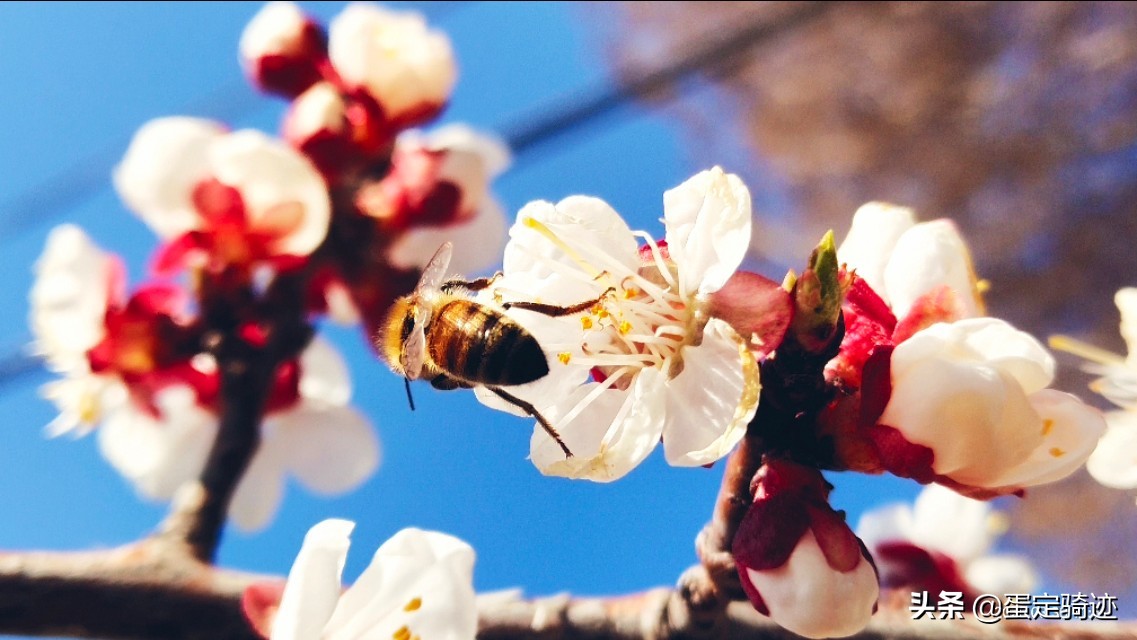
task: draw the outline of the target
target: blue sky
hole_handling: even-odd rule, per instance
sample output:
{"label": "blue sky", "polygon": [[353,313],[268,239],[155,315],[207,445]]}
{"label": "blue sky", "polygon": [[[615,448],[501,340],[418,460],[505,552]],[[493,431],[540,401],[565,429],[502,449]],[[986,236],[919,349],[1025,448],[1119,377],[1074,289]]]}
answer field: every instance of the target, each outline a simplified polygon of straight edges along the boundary
{"label": "blue sky", "polygon": [[[408,411],[400,380],[373,358],[358,331],[324,327],[350,361],[358,406],[375,420],[386,457],[378,474],[355,493],[334,499],[316,498],[291,485],[279,515],[267,530],[253,534],[228,531],[219,555],[222,564],[260,571],[285,573],[307,528],[327,516],[358,521],[346,576],[355,577],[379,542],[406,525],[443,530],[468,540],[480,554],[474,578],[480,590],[522,586],[532,595],[568,590],[586,594],[617,593],[671,583],[695,560],[692,541],[710,513],[722,470],[668,468],[659,452],[628,477],[609,486],[542,477],[526,459],[531,422],[485,409],[468,393],[417,389],[418,412]],[[225,118],[233,126],[275,131],[284,104],[258,95],[243,82],[236,55],[239,34],[260,3],[92,4],[6,4],[0,5],[0,71],[6,94],[0,105],[0,260],[5,276],[0,289],[0,352],[9,352],[27,341],[26,315],[32,265],[51,226],[66,221],[80,224],[105,248],[124,255],[136,283],[155,244],[152,234],[121,205],[110,185],[110,172],[134,130],[150,118],[178,114]],[[0,515],[0,549],[78,549],[121,544],[143,535],[163,517],[164,505],[145,503],[100,457],[93,438],[46,440],[40,428],[53,418],[53,408],[36,395],[47,374],[35,374],[0,388]],[[609,73],[580,7],[563,4],[447,3],[425,7],[433,22],[452,36],[462,72],[446,121],[463,121],[496,131],[572,102],[581,92],[610,82]],[[556,200],[577,192],[604,197],[636,227],[660,233],[661,193],[702,168],[687,164],[677,120],[635,105],[601,127],[586,128],[524,157],[495,187],[511,213],[533,199]],[[852,522],[867,505],[914,496],[919,487],[896,479],[853,477],[835,476],[834,506],[849,510]],[[339,10],[341,3],[301,3],[325,20]]]}

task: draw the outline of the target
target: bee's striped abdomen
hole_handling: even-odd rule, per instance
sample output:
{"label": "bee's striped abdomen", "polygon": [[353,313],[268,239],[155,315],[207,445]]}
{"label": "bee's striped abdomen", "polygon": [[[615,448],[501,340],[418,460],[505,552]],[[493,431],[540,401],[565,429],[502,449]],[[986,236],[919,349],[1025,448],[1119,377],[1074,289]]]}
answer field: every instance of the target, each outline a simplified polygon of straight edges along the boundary
{"label": "bee's striped abdomen", "polygon": [[469,382],[496,386],[517,385],[536,380],[548,374],[548,365],[536,339],[510,318],[501,313],[469,300],[458,299],[443,304],[434,315],[428,327],[427,343],[430,357],[437,366],[453,376]]}

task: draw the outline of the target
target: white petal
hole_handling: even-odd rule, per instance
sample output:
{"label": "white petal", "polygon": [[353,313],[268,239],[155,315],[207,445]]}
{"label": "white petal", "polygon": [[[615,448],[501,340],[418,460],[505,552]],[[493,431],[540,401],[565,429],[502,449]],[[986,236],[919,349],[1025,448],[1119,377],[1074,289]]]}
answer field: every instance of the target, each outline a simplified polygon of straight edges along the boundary
{"label": "white petal", "polygon": [[497,262],[505,243],[506,223],[504,212],[496,201],[489,199],[479,208],[471,219],[457,224],[442,226],[414,227],[399,235],[388,250],[387,259],[393,266],[404,269],[419,269],[424,268],[441,244],[448,241],[455,243],[449,271],[458,274],[469,274],[484,270]]}
{"label": "white petal", "polygon": [[746,570],[752,584],[758,589],[770,612],[770,618],[790,631],[809,638],[824,638],[849,636],[862,630],[868,625],[879,595],[879,588],[876,575],[870,564],[863,558],[851,572],[837,572],[829,566],[812,532],[808,530],[795,548],[786,564],[774,570],[762,571]]}
{"label": "white petal", "polygon": [[[894,373],[892,395],[880,422],[899,429],[908,441],[932,448],[935,457],[932,468],[938,473],[973,486],[986,486],[1000,474],[1027,457],[1041,440],[1041,419],[1031,406],[1018,384],[1010,375],[993,368],[968,362],[954,362],[945,358],[926,358],[900,367],[903,373]],[[894,353],[894,361],[904,361],[903,349],[911,340],[899,345]]]}
{"label": "white petal", "polygon": [[[503,261],[506,275],[525,273],[539,280],[550,278],[554,273],[549,263],[558,263],[580,273],[583,281],[591,280],[603,270],[622,273],[638,271],[640,264],[637,242],[626,222],[605,202],[596,198],[581,196],[571,196],[554,205],[544,201],[530,202],[518,212],[516,223],[511,227]],[[556,242],[526,221],[535,220],[557,238]],[[605,258],[605,264],[596,264],[589,261]],[[587,269],[586,262],[595,269]]]}
{"label": "white petal", "polygon": [[737,175],[724,173],[720,166],[697,174],[679,186],[664,193],[664,204],[667,242],[671,258],[678,266],[680,295],[709,294],[720,289],[737,269],[745,255],[750,242],[751,230],[751,202],[749,192]]}
{"label": "white petal", "polygon": [[295,408],[269,416],[271,427],[265,431],[278,441],[281,459],[289,470],[309,489],[322,494],[338,494],[353,489],[374,474],[380,460],[380,447],[374,429],[366,418],[353,408],[344,406],[321,406],[305,403]]}
{"label": "white petal", "polygon": [[229,509],[230,520],[242,531],[257,531],[268,525],[278,510],[283,497],[284,485],[284,454],[282,443],[268,434],[268,429],[262,429],[262,443],[250,462],[248,468],[235,490]]}
{"label": "white petal", "polygon": [[639,372],[629,391],[605,390],[571,421],[563,422],[561,418],[579,404],[599,383],[591,383],[579,388],[570,396],[547,410],[544,415],[554,426],[573,454],[569,458],[539,425],[535,426],[531,444],[531,460],[544,475],[589,479],[599,482],[609,482],[624,476],[647,457],[658,443],[662,432],[666,387],[666,375],[654,369],[646,369]]}
{"label": "white petal", "polygon": [[87,366],[86,352],[97,344],[105,334],[104,324],[106,309],[114,291],[117,267],[112,257],[98,248],[78,226],[61,225],[54,228],[48,236],[45,248],[35,265],[36,279],[29,296],[30,306],[30,324],[35,336],[37,352],[44,356],[55,371],[85,370]]}
{"label": "white petal", "polygon": [[45,429],[46,435],[53,438],[66,434],[77,436],[84,436],[96,427],[108,415],[121,408],[129,399],[129,391],[117,376],[94,374],[81,369],[67,371],[66,377],[45,384],[41,389],[41,396],[55,404],[60,413]]}
{"label": "white petal", "polygon": [[242,195],[251,227],[256,230],[278,206],[296,204],[303,208],[299,225],[276,244],[276,251],[291,255],[307,255],[322,242],[326,235],[331,213],[331,206],[326,184],[311,162],[295,150],[255,130],[242,130],[224,137],[211,146],[209,155],[213,176],[223,183],[238,189]]}
{"label": "white petal", "polygon": [[366,570],[343,596],[323,636],[326,640],[389,640],[404,626],[415,636],[440,640],[469,640],[475,636],[477,621],[472,576],[475,557],[473,549],[461,540],[444,534],[411,528],[402,530],[381,546]]}
{"label": "white petal", "polygon": [[277,1],[266,4],[245,27],[239,41],[239,50],[242,61],[248,66],[262,57],[269,55],[286,55],[297,51],[307,22],[303,12],[294,4],[290,2]]}
{"label": "white petal", "polygon": [[210,174],[209,147],[225,133],[221,124],[206,120],[184,117],[171,117],[152,120],[139,129],[135,135],[123,159],[114,172],[114,184],[125,203],[132,209],[162,238],[170,238],[200,227],[200,222],[191,202],[193,187]]}
{"label": "white petal", "polygon": [[203,467],[217,432],[216,417],[196,405],[193,390],[185,386],[174,386],[161,391],[155,399],[162,416],[161,422],[131,402],[127,402],[111,412],[98,431],[98,444],[104,457],[145,496],[158,499],[168,499],[184,483],[197,477]]}
{"label": "white petal", "polygon": [[477,131],[463,124],[452,124],[425,133],[415,130],[405,132],[398,137],[396,144],[396,159],[404,149],[413,154],[425,150],[434,153],[443,152],[442,161],[438,168],[437,180],[457,185],[461,193],[460,211],[466,216],[491,202],[489,187],[491,180],[508,167],[510,160],[509,150],[504,141],[494,135]]}
{"label": "white petal", "polygon": [[342,573],[354,523],[345,520],[329,519],[314,526],[309,530],[289,574],[287,584],[272,626],[271,640],[314,640],[322,637],[322,633],[340,598]]}
{"label": "white petal", "polygon": [[399,135],[398,143],[408,142],[434,149],[454,149],[476,154],[485,166],[488,177],[495,177],[507,169],[511,161],[511,153],[505,141],[491,132],[477,130],[462,123],[451,123],[433,129],[425,133],[420,130],[409,130]]}
{"label": "white petal", "polygon": [[343,358],[333,344],[317,335],[300,356],[300,366],[299,393],[302,398],[332,405],[341,406],[348,404],[352,394],[352,385],[348,368]]}
{"label": "white petal", "polygon": [[981,556],[989,550],[1001,531],[995,526],[992,509],[989,503],[965,497],[941,485],[931,484],[924,488],[915,501],[911,541],[924,548],[941,552],[962,563]]}
{"label": "white petal", "polygon": [[1121,317],[1120,332],[1127,345],[1130,363],[1137,362],[1137,288],[1127,287],[1119,290],[1115,295],[1114,301],[1120,312]]}
{"label": "white petal", "polygon": [[296,147],[308,141],[309,137],[322,132],[342,133],[345,126],[345,103],[343,97],[333,84],[326,82],[316,82],[291,102],[282,127],[284,137]]}
{"label": "white petal", "polygon": [[1137,413],[1130,411],[1115,411],[1105,414],[1109,427],[1086,462],[1087,471],[1100,483],[1104,486],[1121,489],[1137,488]]}
{"label": "white petal", "polygon": [[1056,366],[1053,356],[1032,336],[997,318],[984,317],[964,320],[952,323],[956,330],[960,331],[966,344],[980,354],[988,364],[1008,373],[1016,378],[1028,394],[1045,388],[1054,378]]}
{"label": "white petal", "polygon": [[982,306],[976,292],[976,279],[969,252],[954,223],[945,219],[916,224],[897,240],[883,275],[885,289],[896,317],[903,317],[916,299],[942,285],[946,285],[955,291],[964,307],[965,317],[974,317],[982,314]]}
{"label": "white petal", "polygon": [[325,284],[324,295],[328,309],[327,314],[328,319],[337,324],[345,326],[352,326],[357,324],[362,320],[359,310],[352,299],[351,292],[346,285],[338,281],[332,281]]}
{"label": "white petal", "polygon": [[1030,395],[1030,402],[1042,420],[1040,427],[1041,440],[1027,458],[998,477],[991,486],[1030,486],[1057,481],[1069,475],[1081,467],[1098,443],[1107,426],[1100,411],[1083,403],[1080,399],[1070,394],[1050,389],[1046,389]]}
{"label": "white petal", "polygon": [[969,563],[964,570],[964,576],[967,582],[980,592],[994,594],[1032,593],[1040,582],[1038,572],[1026,557],[1006,554],[981,557]]}
{"label": "white petal", "polygon": [[912,541],[913,516],[911,507],[907,504],[897,503],[874,508],[862,514],[855,529],[856,534],[871,551],[883,543],[897,541]]}
{"label": "white petal", "polygon": [[371,4],[357,2],[349,5],[331,21],[329,28],[329,56],[339,75],[349,84],[366,88],[380,103],[389,118],[396,118],[411,110],[431,104],[440,105],[447,101],[457,77],[457,71],[449,41],[445,35],[428,29],[423,17],[419,13],[390,11]]}
{"label": "white petal", "polygon": [[837,251],[839,261],[854,269],[885,301],[889,301],[885,286],[884,271],[898,238],[915,225],[915,213],[910,209],[881,202],[871,202],[861,206],[855,213],[848,234]]}
{"label": "white petal", "polygon": [[681,349],[683,370],[666,384],[666,417],[663,429],[664,450],[669,464],[676,466],[701,466],[723,458],[744,437],[749,423],[757,410],[760,388],[758,366],[746,345],[727,323],[712,318],[705,327],[702,344]]}

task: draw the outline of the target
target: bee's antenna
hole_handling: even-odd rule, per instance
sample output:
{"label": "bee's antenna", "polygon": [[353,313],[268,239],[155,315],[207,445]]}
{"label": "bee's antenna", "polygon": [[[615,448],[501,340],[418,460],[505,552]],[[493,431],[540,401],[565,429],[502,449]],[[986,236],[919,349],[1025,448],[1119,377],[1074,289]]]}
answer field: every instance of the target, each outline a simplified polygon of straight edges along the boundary
{"label": "bee's antenna", "polygon": [[415,406],[411,390],[410,384],[410,380],[408,377],[404,377],[405,387],[407,397],[410,408],[413,412],[415,410]]}

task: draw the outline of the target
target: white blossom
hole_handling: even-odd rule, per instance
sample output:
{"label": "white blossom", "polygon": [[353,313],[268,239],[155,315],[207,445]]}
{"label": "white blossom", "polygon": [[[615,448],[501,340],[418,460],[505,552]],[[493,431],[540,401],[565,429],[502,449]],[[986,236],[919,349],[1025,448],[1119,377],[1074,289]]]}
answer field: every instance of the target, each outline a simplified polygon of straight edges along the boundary
{"label": "white blossom", "polygon": [[328,50],[330,58],[340,76],[349,85],[365,89],[379,102],[388,120],[395,120],[421,110],[440,107],[447,102],[457,77],[457,71],[449,40],[444,34],[428,29],[425,19],[419,13],[392,11],[369,3],[352,3],[330,22]]}
{"label": "white blossom", "polygon": [[100,250],[78,226],[61,224],[49,233],[44,251],[35,266],[35,280],[29,296],[30,308],[29,322],[34,336],[33,351],[44,358],[49,368],[63,377],[44,386],[41,393],[59,408],[60,414],[47,428],[48,435],[55,436],[67,433],[81,435],[93,429],[109,406],[116,406],[125,399],[125,390],[114,377],[92,373],[86,354],[104,338],[104,318],[110,301],[121,294],[123,283],[122,265],[112,256]]}
{"label": "white blossom", "polygon": [[291,148],[257,131],[245,130],[228,133],[217,123],[193,118],[171,117],[152,120],[136,133],[122,161],[115,171],[114,183],[122,199],[162,238],[171,239],[193,230],[216,230],[220,218],[228,214],[228,210],[216,211],[210,207],[226,208],[227,204],[194,198],[198,187],[211,179],[237,190],[241,198],[244,231],[264,235],[272,255],[306,255],[322,242],[326,234],[331,214],[330,200],[324,180],[308,159]]}
{"label": "white blossom", "polygon": [[246,26],[239,41],[239,50],[242,61],[246,66],[252,66],[260,59],[266,56],[298,56],[304,54],[307,43],[305,32],[310,22],[298,6],[291,2],[275,1],[265,5]]}
{"label": "white blossom", "polygon": [[461,195],[458,222],[441,226],[414,226],[399,236],[388,251],[388,259],[393,266],[406,269],[424,267],[441,244],[448,241],[455,243],[450,268],[455,273],[471,273],[484,269],[495,262],[501,251],[505,236],[506,220],[502,207],[490,190],[490,183],[510,165],[510,153],[503,141],[460,124],[453,124],[425,133],[415,130],[405,132],[397,138],[395,155],[425,151],[446,154],[432,179],[436,182],[449,182],[458,187]]}
{"label": "white blossom", "polygon": [[892,394],[879,422],[898,429],[909,442],[930,448],[934,455],[932,466],[935,473],[969,486],[993,488],[1022,487],[1055,481],[1069,475],[1084,462],[1105,429],[1100,413],[1069,394],[1046,388],[1054,379],[1055,365],[1053,358],[1034,338],[995,318],[976,318],[932,325],[897,345],[891,359]]}
{"label": "white blossom", "polygon": [[916,223],[912,209],[879,202],[871,202],[860,207],[854,215],[850,231],[838,250],[839,260],[855,270],[884,301],[890,305],[896,318],[903,318],[919,298],[941,286],[947,286],[955,292],[962,307],[962,317],[974,317],[983,314],[983,305],[969,250],[952,221],[945,219]]}
{"label": "white blossom", "polygon": [[1064,337],[1051,338],[1056,346],[1070,351],[1091,361],[1085,370],[1102,375],[1090,387],[1123,409],[1105,413],[1108,429],[1085,464],[1089,473],[1104,486],[1120,489],[1137,489],[1137,288],[1125,287],[1116,292],[1114,300],[1120,312],[1120,332],[1127,345],[1127,355],[1123,357]]}
{"label": "white blossom", "polygon": [[[574,455],[569,458],[545,431],[535,427],[530,456],[542,473],[608,482],[623,476],[647,457],[662,437],[668,463],[683,466],[702,466],[725,456],[742,437],[759,401],[758,367],[741,337],[724,321],[707,317],[708,296],[721,288],[739,266],[748,245],[751,225],[749,193],[739,179],[716,168],[699,174],[664,195],[668,260],[648,234],[632,231],[614,210],[601,200],[576,195],[558,203],[534,202],[520,210],[504,255],[504,276],[483,299],[491,303],[494,297],[566,305],[594,299],[598,302],[584,313],[554,318],[527,311],[509,310],[539,340],[551,363],[551,373],[533,383],[510,388],[510,392],[530,402],[552,423]],[[488,405],[515,411],[482,389],[478,397]],[[650,257],[642,259],[636,237],[645,240]]]}
{"label": "white blossom", "polygon": [[341,593],[341,578],[354,524],[344,520],[328,519],[314,526],[308,533],[292,568],[271,629],[270,640],[345,640],[363,638],[378,638],[448,640],[472,640],[476,635],[477,617],[472,579],[475,556],[473,549],[463,541],[445,534],[411,528],[401,530],[378,549],[369,565],[351,587]]}
{"label": "white blossom", "polygon": [[[300,359],[299,401],[289,408],[267,414],[262,424],[261,443],[236,489],[229,511],[233,521],[244,530],[263,528],[275,514],[282,498],[286,475],[294,476],[304,487],[322,494],[337,494],[353,489],[373,474],[379,463],[379,444],[372,426],[363,415],[347,404],[352,393],[346,367],[338,353],[326,341],[314,340]],[[217,415],[197,404],[193,390],[185,385],[174,385],[159,392],[156,399],[159,416],[134,403],[126,403],[110,414],[98,432],[100,449],[109,462],[145,496],[154,499],[169,499],[182,484],[198,476],[218,431]]]}
{"label": "white blossom", "polygon": [[[886,543],[905,542],[928,551],[940,553],[953,560],[968,584],[979,593],[1029,593],[1038,583],[1038,575],[1031,563],[1024,557],[1012,554],[992,554],[991,550],[1008,525],[1007,518],[993,509],[990,503],[965,497],[943,486],[932,484],[923,489],[912,506],[900,503],[880,507],[862,514],[855,532],[871,551]],[[888,573],[887,562],[877,555],[877,563],[884,573]]]}
{"label": "white blossom", "polygon": [[845,637],[859,632],[868,625],[879,595],[879,588],[876,573],[870,563],[861,556],[855,567],[848,571],[839,571],[830,566],[813,532],[808,529],[802,536],[785,564],[774,569],[760,570],[744,568],[747,578],[761,596],[769,612],[770,618],[791,632],[810,638]]}

